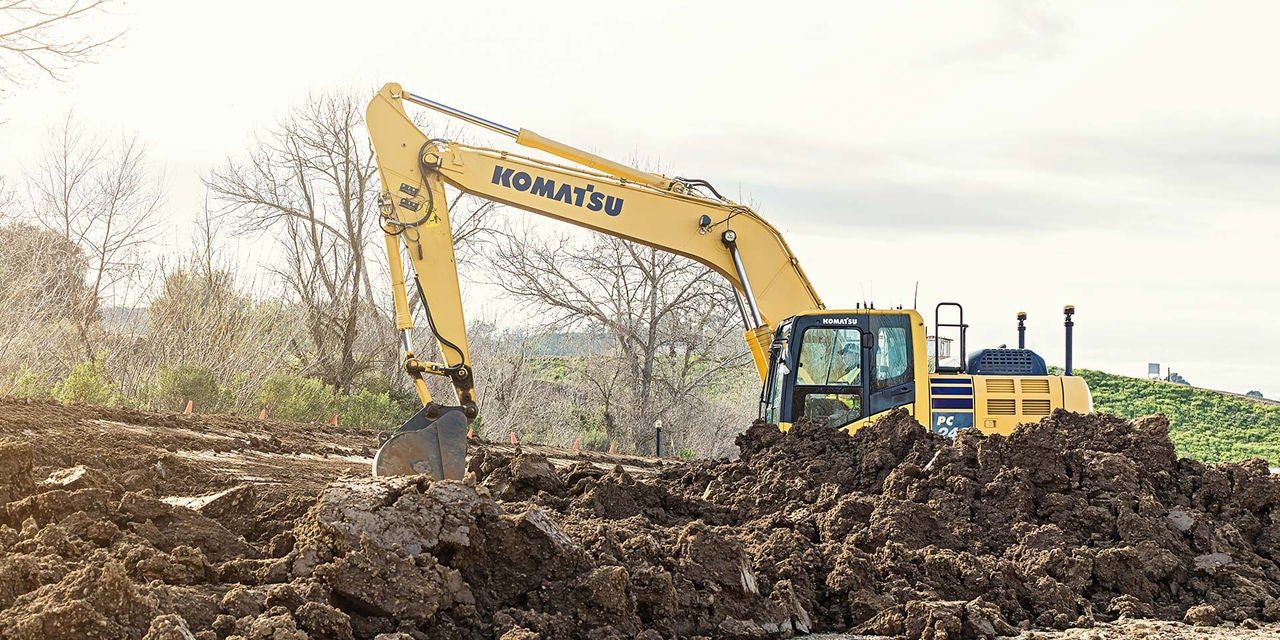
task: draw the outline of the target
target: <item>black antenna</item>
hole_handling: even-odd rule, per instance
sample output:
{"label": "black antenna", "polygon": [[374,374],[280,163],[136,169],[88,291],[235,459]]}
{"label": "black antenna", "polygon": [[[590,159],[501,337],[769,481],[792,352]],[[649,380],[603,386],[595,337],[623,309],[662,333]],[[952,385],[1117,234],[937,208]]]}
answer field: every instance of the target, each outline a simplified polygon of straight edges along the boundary
{"label": "black antenna", "polygon": [[914,309],[918,308],[918,295],[919,281],[916,281],[915,284],[913,296],[913,303],[912,308]]}

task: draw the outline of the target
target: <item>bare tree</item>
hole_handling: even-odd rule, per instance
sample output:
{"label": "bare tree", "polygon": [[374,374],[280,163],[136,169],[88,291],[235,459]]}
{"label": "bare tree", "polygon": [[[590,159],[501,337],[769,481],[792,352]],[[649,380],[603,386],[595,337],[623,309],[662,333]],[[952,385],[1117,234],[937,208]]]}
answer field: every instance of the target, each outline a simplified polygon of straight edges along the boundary
{"label": "bare tree", "polygon": [[[310,345],[298,345],[297,354],[305,364],[305,371],[344,391],[353,391],[357,377],[372,370],[392,371],[400,360],[392,325],[383,310],[387,278],[377,204],[381,184],[363,123],[363,102],[351,93],[314,96],[258,141],[245,160],[231,161],[205,179],[211,193],[223,205],[222,214],[235,220],[239,234],[271,233],[278,237],[285,254],[285,264],[277,270],[293,297],[304,307]],[[482,220],[489,207],[466,208],[452,218],[455,239],[474,237],[483,230]]]}
{"label": "bare tree", "polygon": [[275,233],[285,251],[285,264],[276,271],[304,309],[310,345],[297,345],[297,354],[305,364],[305,372],[317,376],[334,387],[350,392],[357,376],[386,359],[387,345],[359,344],[362,316],[376,314],[368,254],[379,230],[377,212],[378,180],[372,154],[363,136],[359,104],[351,95],[324,95],[311,99],[262,139],[243,161],[229,161],[224,168],[212,172],[205,182],[214,198],[223,204],[222,214],[233,217],[241,234]]}
{"label": "bare tree", "polygon": [[133,283],[141,271],[143,250],[155,237],[164,201],[162,179],[148,165],[146,148],[134,137],[122,137],[114,141],[87,133],[70,113],[61,124],[51,130],[39,160],[26,176],[30,216],[39,224],[81,249],[87,262],[84,294],[66,301],[79,337],[79,356],[90,360],[98,350],[102,333],[99,323],[104,297],[125,295],[121,287]]}
{"label": "bare tree", "polygon": [[82,298],[84,294],[86,261],[81,248],[68,242],[58,234],[27,224],[14,224],[0,227],[0,325],[5,329],[0,334],[0,381],[8,382],[20,374],[32,374],[47,378],[63,372],[62,357],[72,335],[65,300]]}
{"label": "bare tree", "polygon": [[22,84],[25,78],[24,70],[34,70],[55,79],[61,79],[64,72],[79,64],[90,62],[98,51],[112,42],[121,34],[101,34],[85,27],[89,18],[100,15],[114,0],[0,0],[0,77],[10,84]]}
{"label": "bare tree", "polygon": [[652,422],[662,417],[673,423],[681,422],[687,404],[707,401],[705,395],[719,380],[750,363],[743,346],[732,340],[739,332],[732,290],[722,278],[695,262],[669,253],[607,236],[594,236],[586,245],[575,245],[562,236],[545,242],[521,233],[511,233],[495,244],[491,254],[495,276],[493,283],[512,297],[541,311],[546,325],[562,332],[577,329],[604,331],[612,338],[613,347],[586,357],[578,379],[604,407],[604,427],[610,438],[634,447],[638,451],[652,451]]}

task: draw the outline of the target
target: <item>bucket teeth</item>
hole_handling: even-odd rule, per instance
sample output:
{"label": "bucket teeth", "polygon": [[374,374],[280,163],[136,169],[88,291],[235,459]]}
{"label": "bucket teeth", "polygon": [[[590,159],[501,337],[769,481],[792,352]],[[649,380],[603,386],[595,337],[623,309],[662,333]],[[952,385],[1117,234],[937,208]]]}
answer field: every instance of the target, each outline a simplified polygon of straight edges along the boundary
{"label": "bucket teeth", "polygon": [[374,458],[373,475],[381,476],[429,474],[434,478],[460,480],[465,475],[468,420],[460,407],[440,407],[436,419],[427,418],[425,406],[380,446]]}

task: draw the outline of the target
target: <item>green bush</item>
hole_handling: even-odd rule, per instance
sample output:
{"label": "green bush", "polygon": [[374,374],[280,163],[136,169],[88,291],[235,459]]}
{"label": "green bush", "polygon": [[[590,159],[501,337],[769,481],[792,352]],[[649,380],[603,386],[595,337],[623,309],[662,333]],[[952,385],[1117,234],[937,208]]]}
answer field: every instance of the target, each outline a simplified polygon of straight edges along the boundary
{"label": "green bush", "polygon": [[679,458],[686,460],[691,460],[697,457],[697,453],[693,448],[683,447],[678,450],[677,454]]}
{"label": "green bush", "polygon": [[229,392],[220,385],[213,371],[206,367],[185,364],[174,367],[165,367],[160,370],[153,388],[150,393],[149,405],[158,410],[176,411],[183,409],[188,401],[193,402],[195,410],[201,412],[212,412],[224,410],[232,404],[232,398]]}
{"label": "green bush", "polygon": [[396,427],[413,414],[391,398],[389,392],[377,393],[367,390],[351,395],[343,395],[316,379],[284,374],[277,374],[267,379],[258,393],[258,404],[267,410],[271,417],[302,422],[327,422],[337,413],[340,426],[367,427],[391,429]]}
{"label": "green bush", "polygon": [[610,446],[609,436],[602,431],[589,431],[582,434],[580,438],[580,447],[584,450],[602,452],[607,452]]}
{"label": "green bush", "polygon": [[389,397],[389,393],[375,393],[363,389],[358,394],[338,397],[339,424],[357,427],[370,427],[392,430],[413,414],[405,414],[404,409]]}
{"label": "green bush", "polygon": [[307,378],[286,374],[277,374],[268,378],[259,390],[258,404],[267,410],[270,417],[303,422],[328,421],[337,410],[337,400],[335,391],[317,379]]}
{"label": "green bush", "polygon": [[55,386],[54,397],[65,403],[73,402],[109,406],[122,406],[123,396],[118,385],[108,379],[105,370],[105,354],[100,354],[93,360],[77,364],[67,378]]}
{"label": "green bush", "polygon": [[24,370],[17,375],[5,391],[5,395],[30,398],[50,398],[54,396],[55,385],[48,376]]}

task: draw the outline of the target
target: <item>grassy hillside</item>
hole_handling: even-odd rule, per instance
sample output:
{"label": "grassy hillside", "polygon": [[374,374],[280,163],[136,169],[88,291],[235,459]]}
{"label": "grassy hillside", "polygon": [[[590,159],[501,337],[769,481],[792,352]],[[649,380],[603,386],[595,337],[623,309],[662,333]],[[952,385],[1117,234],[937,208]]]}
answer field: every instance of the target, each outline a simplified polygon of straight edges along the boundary
{"label": "grassy hillside", "polygon": [[1076,374],[1086,379],[1092,392],[1095,410],[1131,418],[1159,412],[1167,415],[1170,421],[1170,435],[1180,455],[1208,462],[1236,461],[1250,457],[1263,457],[1273,466],[1280,464],[1280,405],[1257,401],[1212,391],[1088,370],[1077,370]]}

